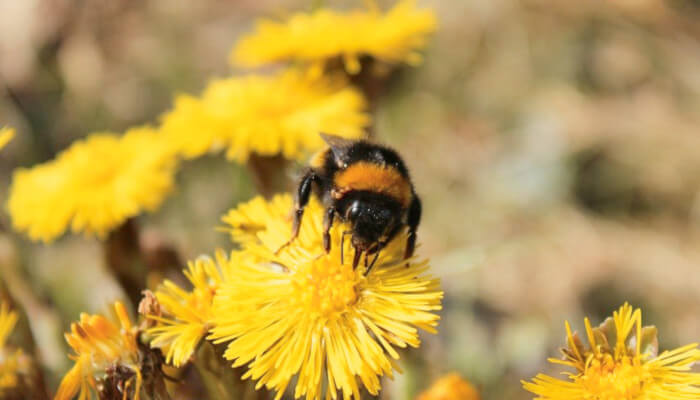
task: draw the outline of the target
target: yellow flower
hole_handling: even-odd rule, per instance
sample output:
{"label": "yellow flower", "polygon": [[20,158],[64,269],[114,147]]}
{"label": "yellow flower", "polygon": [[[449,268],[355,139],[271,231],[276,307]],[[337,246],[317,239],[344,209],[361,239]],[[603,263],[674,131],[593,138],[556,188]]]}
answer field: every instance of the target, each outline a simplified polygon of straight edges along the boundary
{"label": "yellow flower", "polygon": [[[260,241],[258,234],[264,233],[268,230],[280,229],[286,223],[285,218],[289,216],[289,197],[279,195],[274,197],[269,201],[262,197],[257,197],[245,203],[240,204],[235,208],[230,210],[221,220],[231,228],[223,228],[229,231],[232,241],[242,246],[256,243]],[[316,201],[312,197],[312,201]]]}
{"label": "yellow flower", "polygon": [[7,339],[12,331],[17,321],[18,317],[17,313],[9,310],[9,305],[4,302],[0,304],[0,348],[4,348],[6,343]]}
{"label": "yellow flower", "polygon": [[4,302],[0,304],[0,396],[5,391],[14,388],[18,382],[18,371],[19,367],[18,363],[21,356],[21,350],[17,350],[17,352],[13,352],[5,348],[6,342],[17,321],[18,317],[16,313],[9,310],[9,305]]}
{"label": "yellow flower", "polygon": [[188,269],[183,272],[193,286],[192,291],[186,291],[167,279],[155,294],[159,304],[168,317],[152,316],[147,316],[158,322],[156,326],[147,330],[147,334],[154,335],[150,346],[166,349],[166,362],[171,363],[178,368],[188,361],[199,343],[211,327],[212,309],[212,301],[214,296],[229,268],[229,262],[223,252],[217,252],[215,259],[201,257],[193,262],[188,262]]}
{"label": "yellow flower", "polygon": [[79,322],[71,324],[71,332],[65,334],[66,340],[75,353],[71,358],[75,361],[74,367],[63,377],[54,400],[68,400],[79,394],[80,400],[92,398],[99,389],[100,380],[105,378],[105,374],[118,374],[125,393],[134,393],[131,398],[138,400],[141,388],[142,379],[140,363],[141,359],[138,348],[137,337],[137,329],[133,325],[123,304],[116,302],[114,306],[119,325],[100,315],[81,314]]}
{"label": "yellow flower", "polygon": [[5,128],[0,128],[0,149],[4,148],[12,139],[15,135],[15,131],[13,128],[7,127],[3,127]]}
{"label": "yellow flower", "polygon": [[[262,221],[266,227],[237,224],[232,227],[257,237],[258,241],[248,240],[239,253],[243,255],[236,263],[230,277],[225,280],[214,299],[214,325],[209,338],[218,343],[229,341],[224,356],[236,366],[249,365],[244,377],[258,380],[257,386],[277,391],[278,400],[292,381],[296,382],[294,392],[295,398],[319,399],[323,396],[336,399],[340,390],[344,399],[358,398],[361,384],[373,395],[380,391],[380,376],[392,376],[399,357],[396,348],[419,347],[418,328],[434,333],[439,319],[433,311],[440,309],[442,295],[438,280],[427,276],[428,261],[402,260],[405,235],[394,240],[380,255],[374,269],[366,277],[363,265],[353,270],[349,256],[341,264],[339,244],[328,254],[324,253],[321,237],[323,212],[317,200],[310,203],[298,238],[275,257],[275,251],[290,238],[291,228],[288,213],[292,206],[292,196],[282,195],[272,200],[267,207],[250,206],[261,201],[257,199],[238,208],[241,220]],[[332,241],[340,243],[341,224],[332,231]],[[346,253],[350,255],[350,245],[347,241]]]}
{"label": "yellow flower", "polygon": [[280,154],[289,159],[301,159],[324,145],[319,132],[330,132],[342,136],[356,138],[362,137],[369,118],[364,112],[366,102],[361,94],[340,77],[322,77],[314,78],[301,71],[289,70],[273,76],[254,75],[212,81],[199,98],[187,95],[177,96],[174,109],[162,117],[162,132],[179,150],[187,158],[198,157],[209,151],[225,148],[229,159],[245,162],[251,153],[269,156]]}
{"label": "yellow flower", "polygon": [[367,55],[387,63],[397,63],[404,62],[415,65],[423,59],[417,51],[425,47],[426,37],[436,29],[436,18],[433,12],[427,9],[416,9],[414,0],[402,0],[384,14],[375,10],[364,11],[358,10],[344,14],[325,9],[319,9],[311,13],[295,13],[285,23],[266,20],[259,21],[255,32],[243,38],[234,49],[231,55],[231,60],[234,64],[251,67],[282,61],[298,61],[308,63],[318,68],[331,59],[342,58],[348,72],[354,74],[360,71],[359,57]]}
{"label": "yellow flower", "polygon": [[122,136],[106,133],[97,133],[75,143],[53,160],[29,169],[19,169],[14,174],[8,202],[8,207],[15,229],[27,232],[30,238],[48,242],[63,234],[70,224],[73,233],[82,232],[102,237],[128,219],[143,212],[157,209],[174,186],[174,175],[176,171],[176,159],[174,149],[153,130],[146,127],[132,129]]}
{"label": "yellow flower", "polygon": [[456,373],[451,373],[439,379],[433,383],[429,389],[422,393],[417,398],[417,400],[479,400],[480,397],[476,389],[467,381],[463,379]]}
{"label": "yellow flower", "polygon": [[568,380],[557,379],[540,373],[530,382],[522,382],[525,389],[539,396],[537,399],[550,400],[675,400],[700,398],[700,374],[689,371],[694,363],[700,361],[700,351],[695,343],[658,354],[658,342],[656,328],[652,326],[642,327],[641,309],[634,309],[626,303],[598,328],[592,328],[589,320],[585,318],[585,324],[589,347],[585,347],[576,333],[572,333],[569,323],[566,323],[568,341],[567,348],[563,350],[564,360],[550,359],[552,363],[561,364],[572,368],[576,371],[566,373]]}
{"label": "yellow flower", "polygon": [[17,312],[10,311],[8,303],[2,302],[0,305],[0,398],[33,398],[43,396],[41,389],[36,387],[36,367],[31,357],[23,352],[21,348],[15,348],[7,345],[7,340],[13,329],[18,319]]}

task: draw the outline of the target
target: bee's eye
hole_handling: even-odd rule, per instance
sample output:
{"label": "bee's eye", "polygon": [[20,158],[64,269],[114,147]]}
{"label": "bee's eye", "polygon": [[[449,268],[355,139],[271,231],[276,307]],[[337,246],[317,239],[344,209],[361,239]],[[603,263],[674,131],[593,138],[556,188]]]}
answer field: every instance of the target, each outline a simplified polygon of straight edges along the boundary
{"label": "bee's eye", "polygon": [[356,202],[353,202],[348,210],[348,218],[352,220],[354,220],[360,213],[360,205],[358,201],[354,201]]}

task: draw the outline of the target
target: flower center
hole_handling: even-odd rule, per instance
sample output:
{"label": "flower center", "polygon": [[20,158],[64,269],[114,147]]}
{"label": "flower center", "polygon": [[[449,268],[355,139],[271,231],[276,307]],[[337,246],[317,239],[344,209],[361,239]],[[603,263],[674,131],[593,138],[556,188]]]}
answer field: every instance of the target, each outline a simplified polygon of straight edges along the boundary
{"label": "flower center", "polygon": [[600,354],[590,360],[583,374],[577,378],[589,394],[594,394],[596,400],[629,400],[638,399],[643,393],[646,385],[652,382],[654,378],[638,357],[623,356],[616,361],[611,354]]}
{"label": "flower center", "polygon": [[345,311],[357,301],[356,287],[358,280],[356,273],[349,264],[341,265],[329,255],[308,263],[297,271],[293,279],[294,295],[295,299],[303,309],[317,317],[331,318]]}

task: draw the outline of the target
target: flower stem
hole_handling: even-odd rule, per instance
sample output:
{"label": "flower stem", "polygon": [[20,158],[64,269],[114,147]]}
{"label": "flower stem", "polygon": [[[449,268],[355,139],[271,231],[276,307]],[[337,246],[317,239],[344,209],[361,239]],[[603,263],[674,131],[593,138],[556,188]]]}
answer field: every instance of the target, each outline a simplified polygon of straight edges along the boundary
{"label": "flower stem", "polygon": [[119,227],[108,235],[107,240],[103,243],[104,247],[104,253],[107,265],[121,285],[134,306],[138,304],[141,296],[141,292],[145,287],[147,270],[147,266],[141,251],[140,244],[140,234],[137,222],[133,218],[126,221]]}
{"label": "flower stem", "polygon": [[287,161],[281,156],[262,156],[252,153],[248,161],[248,166],[252,173],[254,182],[259,193],[268,199],[274,194],[288,189],[289,184],[289,180],[286,174]]}

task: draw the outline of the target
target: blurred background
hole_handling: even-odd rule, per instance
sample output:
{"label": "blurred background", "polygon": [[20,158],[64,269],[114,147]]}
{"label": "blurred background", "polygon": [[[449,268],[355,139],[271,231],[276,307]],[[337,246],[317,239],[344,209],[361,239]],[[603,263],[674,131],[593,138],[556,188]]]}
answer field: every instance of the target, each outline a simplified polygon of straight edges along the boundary
{"label": "blurred background", "polygon": [[[580,331],[585,315],[597,324],[625,301],[644,309],[644,322],[658,326],[662,350],[700,340],[700,13],[700,2],[693,0],[621,0],[576,2],[559,0],[422,0],[418,4],[435,9],[440,24],[426,51],[422,67],[401,69],[378,104],[375,116],[376,138],[397,148],[406,159],[425,206],[418,253],[431,259],[434,273],[442,278],[446,294],[439,335],[423,335],[424,346],[403,356],[409,361],[406,373],[384,387],[386,395],[413,393],[444,373],[456,370],[480,387],[485,399],[531,399],[518,382],[541,372],[559,372],[545,362],[564,343],[566,318]],[[58,0],[0,0],[0,125],[16,126],[19,135],[0,153],[0,199],[4,204],[13,168],[47,161],[75,140],[95,131],[120,132],[131,125],[152,122],[170,106],[175,92],[199,93],[209,79],[235,72],[227,63],[228,52],[242,32],[250,30],[256,18],[281,16],[310,7],[309,1],[122,0],[102,1]],[[16,301],[27,313],[50,388],[55,386],[69,363],[61,334],[81,311],[97,312],[123,293],[105,268],[97,240],[68,236],[50,245],[34,244],[9,230],[10,222],[4,210],[0,217],[0,276]],[[230,245],[228,236],[214,229],[224,211],[256,194],[249,171],[216,155],[185,163],[178,178],[178,190],[158,213],[141,217],[145,245],[173,243],[185,260]],[[361,2],[328,0],[326,5],[340,9],[363,6]]]}

